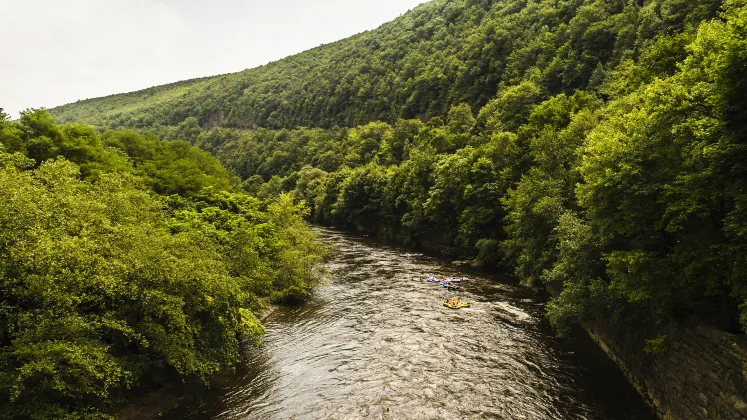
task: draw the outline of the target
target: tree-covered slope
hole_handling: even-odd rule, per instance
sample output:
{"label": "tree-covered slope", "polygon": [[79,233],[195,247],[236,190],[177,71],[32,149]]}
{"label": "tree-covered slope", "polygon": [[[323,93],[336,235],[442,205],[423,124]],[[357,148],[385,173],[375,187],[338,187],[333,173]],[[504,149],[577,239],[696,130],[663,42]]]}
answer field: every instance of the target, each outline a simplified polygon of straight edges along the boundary
{"label": "tree-covered slope", "polygon": [[79,124],[58,125],[46,111],[24,112],[19,122],[10,121],[0,108],[0,419],[106,419],[118,404],[132,396],[132,388],[206,378],[237,363],[243,339],[259,340],[264,330],[256,316],[268,302],[294,302],[307,297],[318,282],[324,249],[303,221],[301,209],[286,195],[263,202],[234,189],[235,181],[213,156],[182,141],[166,141],[127,130],[108,131],[102,135],[90,126]]}
{"label": "tree-covered slope", "polygon": [[[529,282],[547,282],[563,293],[548,306],[550,318],[561,329],[576,321],[602,320],[636,326],[693,316],[732,331],[747,331],[747,288],[743,275],[747,262],[746,139],[745,135],[747,54],[746,0],[726,1],[718,13],[710,14],[714,4],[708,0],[682,3],[675,0],[626,5],[622,14],[608,15],[605,21],[617,35],[645,33],[653,21],[664,30],[622,55],[617,65],[604,68],[584,87],[556,93],[546,71],[530,71],[514,85],[503,85],[481,109],[462,103],[424,123],[418,119],[372,122],[354,127],[241,130],[230,128],[201,129],[195,117],[175,126],[156,129],[168,138],[183,138],[214,154],[244,179],[244,189],[266,198],[287,190],[308,205],[316,222],[377,232],[417,245],[437,245],[450,257],[491,264],[502,263],[512,266],[518,276]],[[661,22],[672,10],[689,11],[669,27]],[[574,13],[596,13],[607,4],[595,3]],[[651,344],[651,350],[664,348],[664,338]]]}
{"label": "tree-covered slope", "polygon": [[433,0],[379,28],[260,67],[238,73],[171,84],[131,93],[81,101],[50,110],[60,121],[84,121],[98,126],[145,128],[160,125],[177,125],[188,117],[196,117],[201,127],[270,128],[352,126],[376,120],[392,122],[399,118],[445,115],[453,104],[467,103],[475,110],[486,104],[500,90],[529,79],[541,87],[541,95],[548,96],[598,85],[606,73],[624,59],[636,58],[642,49],[657,37],[695,27],[700,22],[714,15],[721,1],[657,0]]}
{"label": "tree-covered slope", "polygon": [[[563,292],[548,305],[549,317],[561,330],[574,322],[602,319],[637,326],[691,315],[732,331],[747,331],[747,201],[746,146],[747,4],[746,0],[573,0],[501,1],[435,0],[380,28],[255,70],[153,90],[85,102],[53,110],[64,119],[82,119],[98,125],[125,125],[192,142],[215,156],[244,179],[243,189],[266,198],[288,190],[307,204],[317,222],[373,231],[417,245],[438,245],[447,255],[483,263],[509,265],[527,282],[545,282]],[[664,349],[665,338],[651,343],[651,350]]]}

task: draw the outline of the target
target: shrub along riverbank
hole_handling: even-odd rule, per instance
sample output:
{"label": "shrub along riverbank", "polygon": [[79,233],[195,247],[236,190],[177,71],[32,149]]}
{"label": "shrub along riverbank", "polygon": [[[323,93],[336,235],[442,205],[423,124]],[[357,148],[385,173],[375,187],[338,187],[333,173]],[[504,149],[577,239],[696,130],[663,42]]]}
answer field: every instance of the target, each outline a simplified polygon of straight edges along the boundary
{"label": "shrub along riverbank", "polygon": [[256,316],[267,302],[290,302],[304,299],[320,278],[319,265],[325,252],[302,220],[303,212],[287,194],[262,201],[235,190],[234,181],[212,156],[183,142],[168,142],[129,131],[108,131],[102,135],[86,125],[71,124],[59,125],[45,111],[26,112],[17,123],[0,114],[0,327],[0,415],[4,418],[101,418],[128,395],[129,389],[175,377],[203,379],[236,363],[242,340],[258,341],[264,331]]}

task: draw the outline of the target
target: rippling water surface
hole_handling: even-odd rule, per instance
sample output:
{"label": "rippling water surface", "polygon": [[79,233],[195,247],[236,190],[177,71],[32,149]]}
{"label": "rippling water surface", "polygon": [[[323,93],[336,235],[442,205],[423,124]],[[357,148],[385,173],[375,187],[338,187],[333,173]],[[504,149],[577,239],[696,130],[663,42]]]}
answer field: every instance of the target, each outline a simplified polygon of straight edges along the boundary
{"label": "rippling water surface", "polygon": [[[583,335],[563,340],[556,338],[543,316],[544,299],[506,278],[463,272],[436,259],[408,257],[398,248],[329,230],[319,230],[322,239],[336,245],[339,253],[329,265],[330,284],[320,287],[312,300],[300,308],[275,310],[265,321],[267,332],[262,349],[248,349],[245,360],[234,375],[227,377],[200,401],[186,403],[168,417],[199,419],[352,419],[363,418],[482,419],[654,419],[653,414],[612,363]],[[424,280],[428,273],[440,276],[467,275],[470,279],[459,294],[473,303],[471,308],[454,311],[441,306],[447,291]]]}

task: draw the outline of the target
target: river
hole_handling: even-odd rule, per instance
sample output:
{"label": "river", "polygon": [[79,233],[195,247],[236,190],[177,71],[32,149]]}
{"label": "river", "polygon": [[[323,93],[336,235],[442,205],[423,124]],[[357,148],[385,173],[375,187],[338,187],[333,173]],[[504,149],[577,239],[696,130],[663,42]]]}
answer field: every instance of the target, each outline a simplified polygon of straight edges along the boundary
{"label": "river", "polygon": [[[652,412],[607,356],[586,336],[580,333],[559,340],[544,317],[545,298],[505,277],[464,272],[435,258],[407,256],[403,250],[372,240],[320,228],[321,239],[336,246],[338,253],[329,264],[329,283],[319,287],[312,299],[301,307],[275,310],[264,322],[267,331],[262,349],[249,348],[236,373],[225,377],[197,401],[191,400],[165,416],[171,418],[204,419],[356,419],[360,418],[423,419],[656,419]],[[471,309],[451,310],[441,305],[447,292],[439,286],[425,282],[426,274],[469,276],[459,295],[472,303]]]}

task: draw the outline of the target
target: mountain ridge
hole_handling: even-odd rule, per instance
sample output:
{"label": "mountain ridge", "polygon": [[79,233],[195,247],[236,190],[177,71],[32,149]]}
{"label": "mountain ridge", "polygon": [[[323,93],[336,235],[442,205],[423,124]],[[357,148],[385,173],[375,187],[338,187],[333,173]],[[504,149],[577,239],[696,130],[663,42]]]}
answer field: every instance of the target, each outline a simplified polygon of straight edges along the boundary
{"label": "mountain ridge", "polygon": [[616,1],[578,0],[555,1],[545,0],[432,0],[376,28],[257,67],[238,72],[181,81],[121,94],[89,99],[53,108],[49,111],[62,122],[81,121],[107,128],[125,127],[143,129],[159,126],[175,126],[193,116],[203,128],[223,127],[234,128],[352,127],[378,120],[389,122],[416,117],[444,116],[452,106],[465,102],[476,112],[501,91],[530,79],[543,87],[542,100],[561,93],[572,94],[575,90],[598,87],[609,72],[624,60],[634,59],[659,36],[676,33],[715,16],[721,1],[689,2],[681,0]]}
{"label": "mountain ridge", "polygon": [[[359,38],[380,30],[385,30],[385,27],[433,2],[426,2],[401,15],[393,21],[387,22],[374,29],[361,32],[333,42],[322,44],[299,53],[263,64],[256,67],[248,68],[240,71],[188,79],[126,92],[85,99],[51,108],[50,112],[63,122],[78,121],[86,121],[98,125],[112,128],[119,125],[123,125],[127,127],[137,127],[150,126],[146,123],[131,123],[119,120],[115,122],[97,120],[91,117],[99,112],[108,113],[118,108],[122,103],[109,104],[111,100],[126,98],[138,100],[144,97],[162,95],[183,88],[205,88],[209,91],[213,86],[202,86],[206,83],[220,83],[223,79],[232,78],[229,82],[236,91],[242,91],[246,89],[248,83],[242,78],[252,72],[272,71],[277,66],[288,60],[296,60],[297,62],[291,65],[291,69],[298,66],[298,61],[306,61],[309,55],[323,54],[325,49],[330,48],[340,44],[352,42]],[[77,113],[75,108],[94,103],[95,107],[87,112]],[[173,98],[164,97],[158,97],[159,103],[168,102]],[[231,127],[246,128],[254,124],[235,124]],[[171,124],[181,122],[172,118],[167,122]],[[272,76],[263,81],[273,81]],[[125,102],[126,107],[134,104]],[[313,70],[312,66],[304,70]],[[146,105],[143,109],[150,109]]]}

